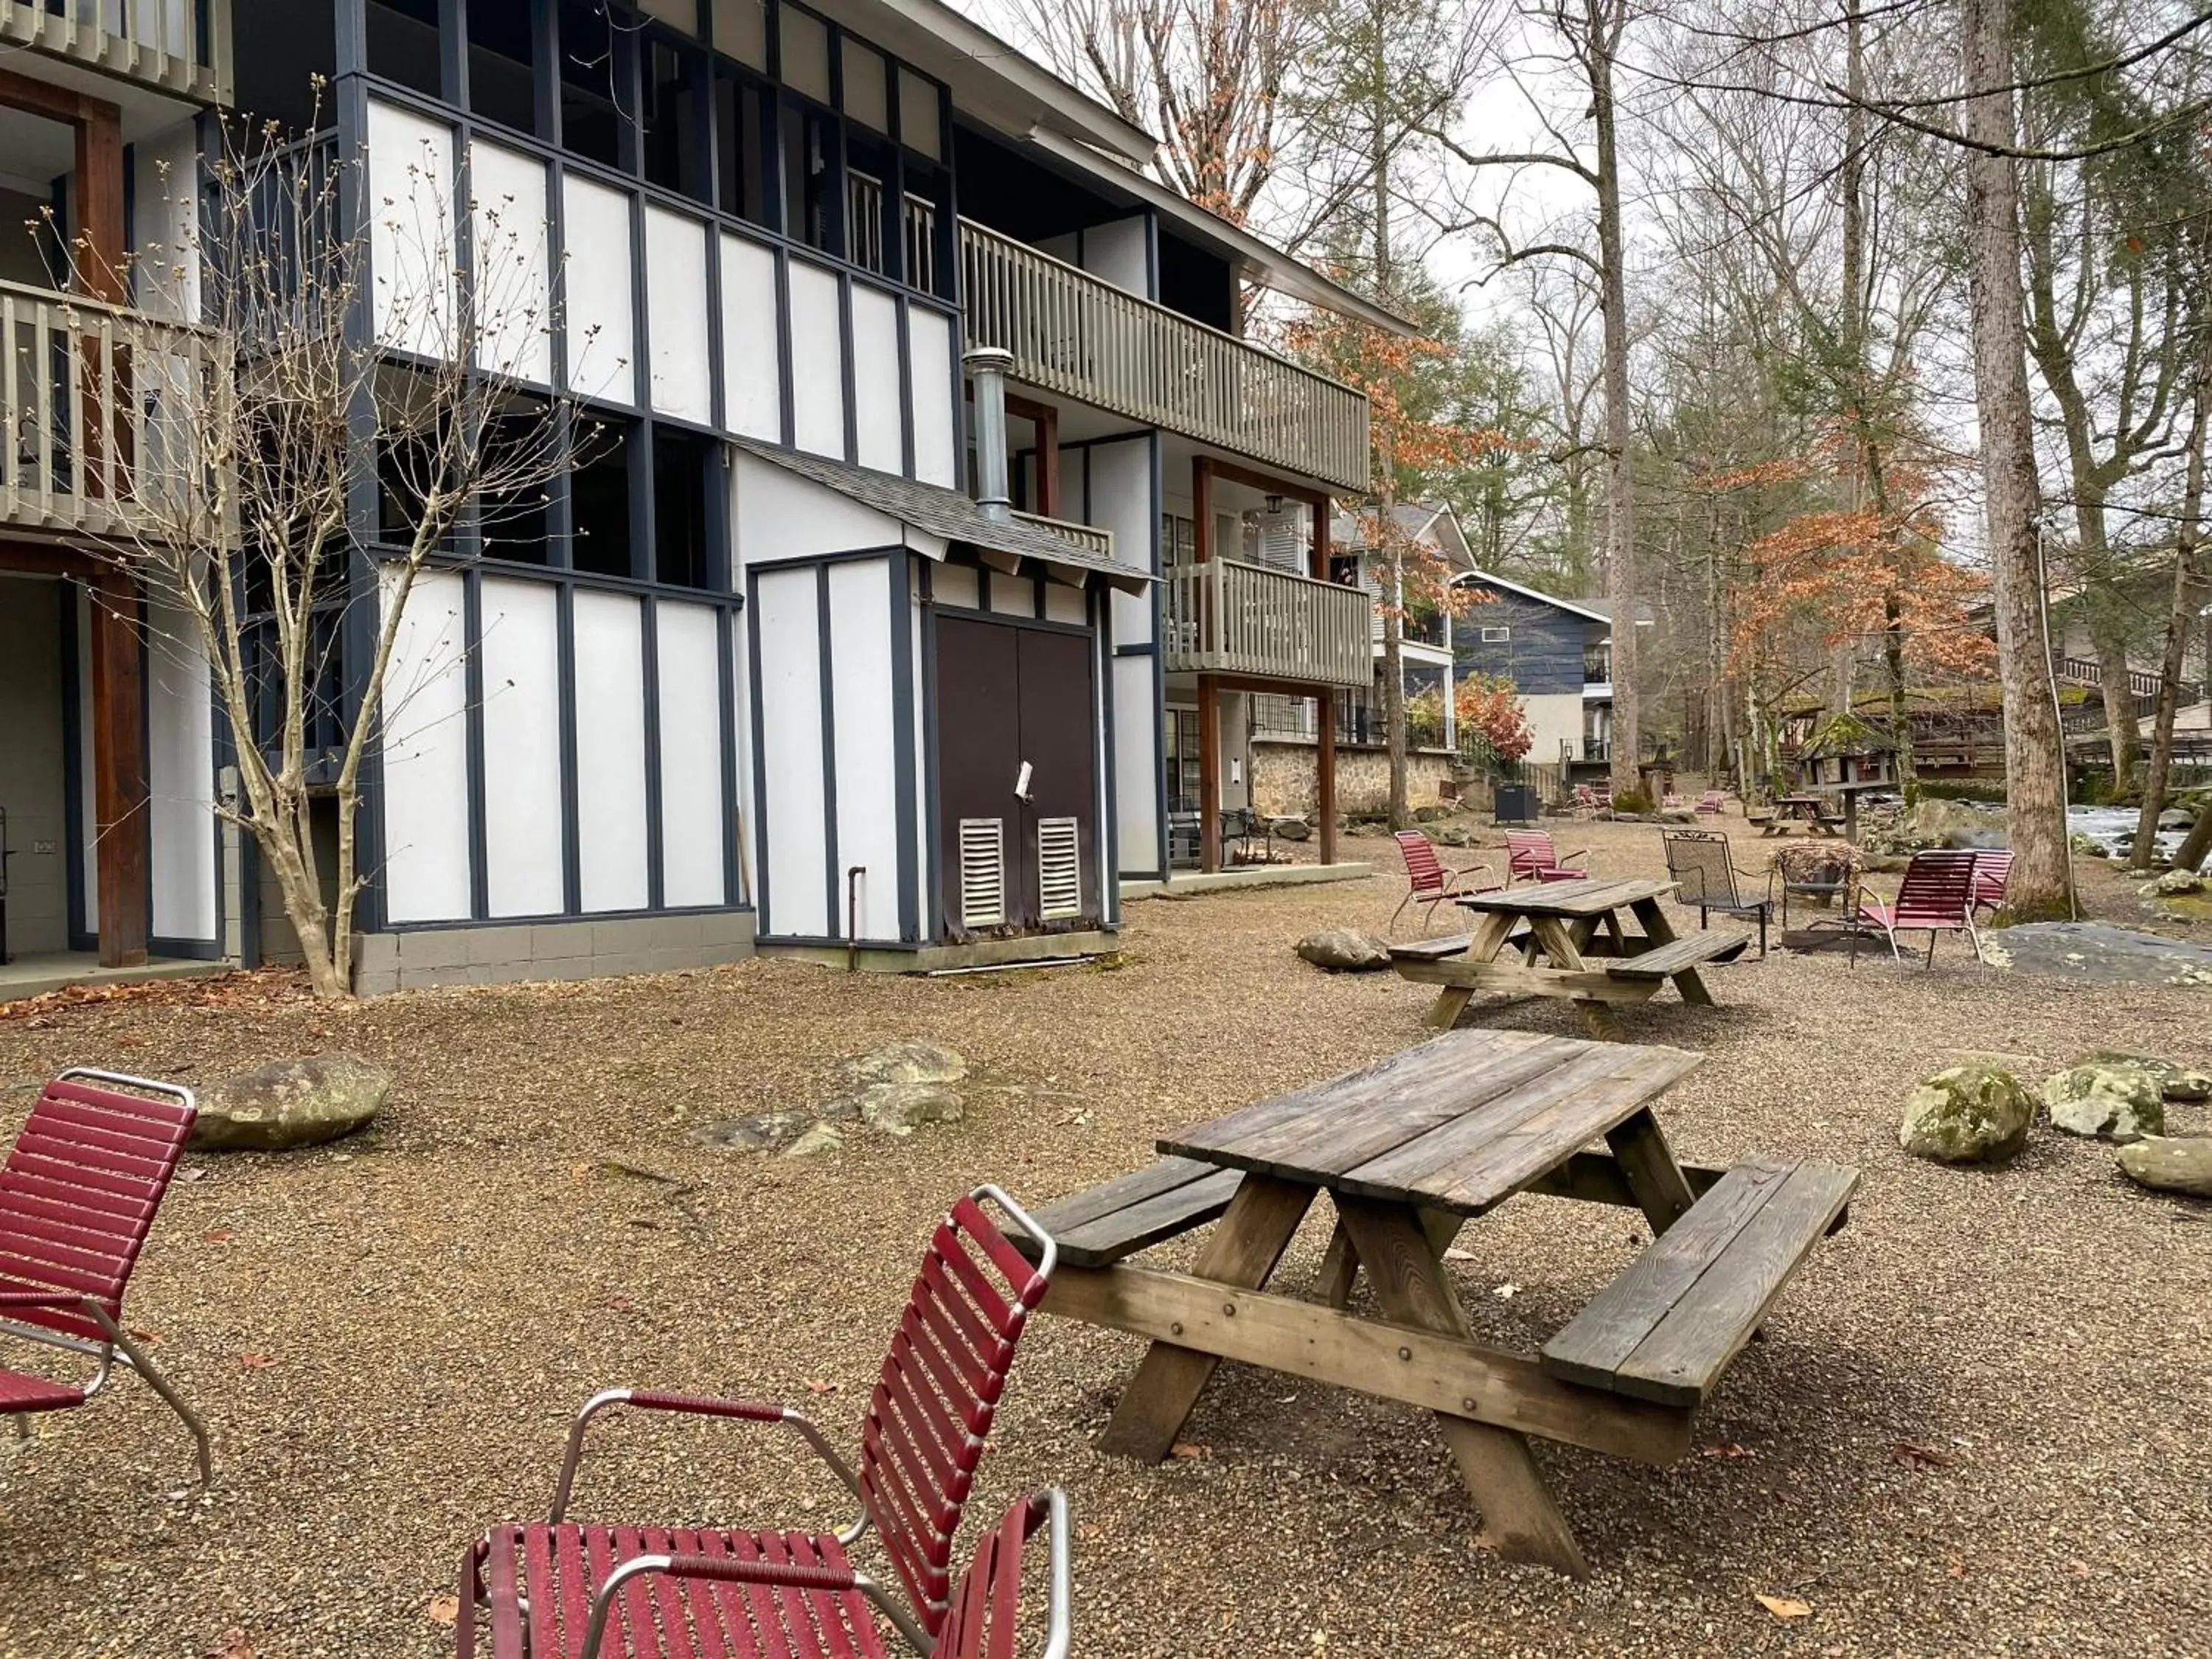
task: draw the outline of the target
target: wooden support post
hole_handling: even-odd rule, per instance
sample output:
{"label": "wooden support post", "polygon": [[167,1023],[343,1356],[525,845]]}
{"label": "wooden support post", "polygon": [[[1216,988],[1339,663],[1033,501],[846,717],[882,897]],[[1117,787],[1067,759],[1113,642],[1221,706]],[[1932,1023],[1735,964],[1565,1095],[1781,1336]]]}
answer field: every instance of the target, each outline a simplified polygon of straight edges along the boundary
{"label": "wooden support post", "polygon": [[[1505,1559],[1541,1565],[1574,1577],[1588,1577],[1588,1569],[1573,1534],[1545,1485],[1524,1434],[1438,1412],[1435,1419],[1482,1515],[1486,1535]],[[1395,1206],[1339,1194],[1339,1213],[1361,1267],[1366,1271],[1385,1317],[1396,1323],[1466,1340],[1470,1334],[1466,1315],[1439,1261],[1440,1252],[1411,1212]]]}
{"label": "wooden support post", "polygon": [[1057,406],[1009,392],[1006,399],[1008,415],[1028,420],[1036,428],[1036,511],[1047,518],[1062,519],[1060,464],[1059,415]]}
{"label": "wooden support post", "polygon": [[1334,690],[1324,687],[1316,696],[1316,786],[1320,860],[1323,866],[1334,866],[1338,860],[1338,819],[1336,800],[1336,759]]}
{"label": "wooden support post", "polygon": [[[1265,1285],[1313,1200],[1315,1188],[1248,1174],[1193,1264],[1193,1277],[1233,1289],[1255,1290]],[[1099,1443],[1102,1449],[1155,1462],[1167,1456],[1218,1361],[1217,1356],[1157,1340],[1120,1400]]]}
{"label": "wooden support post", "polygon": [[1647,1107],[1607,1133],[1607,1140],[1631,1189],[1656,1237],[1664,1232],[1692,1208],[1696,1198],[1690,1183],[1678,1164],[1651,1109]]}
{"label": "wooden support post", "polygon": [[120,304],[125,300],[123,153],[119,106],[97,100],[81,97],[75,133],[75,180],[76,194],[76,245],[70,250],[77,261],[82,289],[91,296]]}
{"label": "wooden support post", "polygon": [[1197,678],[1197,719],[1199,726],[1199,793],[1201,868],[1206,873],[1218,871],[1221,864],[1219,702],[1214,677],[1201,672]]}
{"label": "wooden support post", "polygon": [[110,570],[91,580],[91,659],[94,791],[100,961],[104,967],[140,966],[147,959],[149,872],[143,664],[136,586],[127,575]]}
{"label": "wooden support post", "polygon": [[[1201,672],[1197,678],[1197,716],[1199,726],[1200,836],[1201,871],[1210,873],[1219,870],[1221,863],[1220,817],[1220,752],[1218,696],[1214,678]],[[1212,484],[1215,464],[1202,454],[1193,460],[1193,545],[1194,562],[1202,566],[1212,558]],[[1220,627],[1221,618],[1200,617],[1200,649],[1207,648],[1205,641]],[[1204,586],[1199,585],[1199,603],[1205,605]]]}

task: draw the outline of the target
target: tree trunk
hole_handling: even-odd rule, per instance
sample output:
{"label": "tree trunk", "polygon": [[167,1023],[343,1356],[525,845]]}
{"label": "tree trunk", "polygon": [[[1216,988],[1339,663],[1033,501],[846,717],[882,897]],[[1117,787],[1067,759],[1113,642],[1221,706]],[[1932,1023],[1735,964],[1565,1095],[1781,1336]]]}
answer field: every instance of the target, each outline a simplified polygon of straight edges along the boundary
{"label": "tree trunk", "polygon": [[2002,705],[2010,847],[2014,854],[2008,911],[2030,920],[2067,916],[2073,910],[2060,736],[2051,685],[2037,523],[2037,471],[2027,368],[2016,175],[2008,152],[2017,143],[2011,85],[2014,78],[2012,0],[1963,0],[1961,13],[1965,84],[1968,89],[1998,88],[1968,97],[1964,113],[1967,154],[1966,221],[1986,538],[1992,572]]}
{"label": "tree trunk", "polygon": [[2144,779],[2142,801],[2129,863],[2136,870],[2148,870],[2154,857],[2157,822],[2165,805],[2191,623],[2205,602],[2197,569],[2205,480],[2205,446],[2208,422],[2212,420],[2212,361],[2200,349],[2194,386],[2184,501],[2178,529],[2172,599],[2166,627],[2159,698]]}
{"label": "tree trunk", "polygon": [[[2100,695],[2107,725],[2108,746],[2114,775],[2112,799],[2120,799],[2134,780],[2142,753],[2136,698],[2130,682],[2129,644],[2123,599],[2110,589],[2112,580],[2109,550],[2105,544],[2102,503],[2092,507],[2081,502],[2077,483],[2077,516],[2084,520],[2082,604],[2099,670]],[[2093,521],[2096,546],[2091,547],[2087,532]]]}
{"label": "tree trunk", "polygon": [[[1383,707],[1389,777],[1387,813],[1393,832],[1412,827],[1408,799],[1407,736],[1402,665],[1405,588],[1404,550],[1396,521],[1395,459],[1393,436],[1387,422],[1378,429],[1376,465],[1378,546],[1383,550]],[[1370,64],[1370,167],[1372,258],[1376,299],[1390,304],[1394,285],[1387,94],[1389,82],[1382,53],[1378,19],[1375,56]]]}
{"label": "tree trunk", "polygon": [[2199,809],[2196,822],[2177,852],[2173,863],[2174,868],[2193,872],[2199,871],[2208,853],[2212,853],[2212,802]]}
{"label": "tree trunk", "polygon": [[1604,343],[1607,472],[1607,593],[1613,617],[1612,678],[1613,695],[1610,775],[1614,797],[1640,789],[1636,547],[1624,251],[1612,66],[1623,15],[1615,0],[1585,0],[1588,27],[1586,67],[1592,93]]}

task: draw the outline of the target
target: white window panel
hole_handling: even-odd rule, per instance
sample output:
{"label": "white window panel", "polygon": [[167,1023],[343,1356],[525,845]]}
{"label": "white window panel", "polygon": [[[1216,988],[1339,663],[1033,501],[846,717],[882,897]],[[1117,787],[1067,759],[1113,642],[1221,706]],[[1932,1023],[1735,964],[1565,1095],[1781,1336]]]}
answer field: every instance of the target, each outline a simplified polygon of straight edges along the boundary
{"label": "white window panel", "polygon": [[[390,921],[409,922],[466,919],[472,908],[469,813],[464,578],[455,574],[424,572],[413,583],[397,628],[383,695],[382,785],[386,909]],[[388,612],[396,595],[394,578],[386,574],[383,602]]]}
{"label": "white window panel", "polygon": [[654,205],[646,209],[648,325],[651,357],[650,392],[654,410],[703,424],[711,422],[713,365],[709,336],[706,229],[699,222]]}
{"label": "white window panel", "polygon": [[551,584],[531,579],[486,578],[481,587],[483,757],[488,906],[495,918],[557,915],[566,910],[564,797],[561,731],[557,591]]}
{"label": "white window panel", "polygon": [[472,293],[476,307],[477,366],[486,371],[544,386],[551,384],[551,307],[547,177],[544,163],[529,155],[477,139],[471,146]]}
{"label": "white window panel", "polygon": [[639,909],[648,902],[644,685],[640,601],[624,595],[579,591],[574,598],[574,702],[580,900],[585,911]]}
{"label": "white window panel", "polygon": [[793,366],[794,444],[799,449],[838,459],[845,459],[842,312],[839,279],[830,270],[794,258],[788,262],[790,351]]}
{"label": "white window panel", "polygon": [[663,601],[658,605],[655,617],[660,743],[660,799],[664,902],[672,907],[725,903],[726,878],[723,763],[726,746],[720,673],[720,640],[716,613],[709,607]]}
{"label": "white window panel", "polygon": [[888,295],[856,282],[852,296],[858,462],[862,466],[892,473],[902,472],[904,465],[900,351],[896,301]]}
{"label": "white window panel", "polygon": [[457,349],[453,133],[447,125],[372,99],[368,110],[368,192],[372,203],[370,234],[374,318],[378,340],[394,349],[434,359]]}
{"label": "white window panel", "polygon": [[564,204],[567,362],[568,386],[576,394],[633,405],[636,403],[631,202],[629,195],[572,173],[564,179]]}

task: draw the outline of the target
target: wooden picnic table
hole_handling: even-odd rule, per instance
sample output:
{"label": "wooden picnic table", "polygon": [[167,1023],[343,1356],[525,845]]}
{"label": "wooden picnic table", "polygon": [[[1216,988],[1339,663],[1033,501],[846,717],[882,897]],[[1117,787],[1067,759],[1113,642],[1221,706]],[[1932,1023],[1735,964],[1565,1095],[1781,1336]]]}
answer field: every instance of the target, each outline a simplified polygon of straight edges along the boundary
{"label": "wooden picnic table", "polygon": [[[1099,1443],[1154,1462],[1170,1454],[1219,1360],[1231,1359],[1429,1409],[1500,1553],[1581,1576],[1583,1556],[1529,1451],[1531,1435],[1662,1466],[1689,1452],[1692,1416],[1817,1239],[1840,1222],[1855,1171],[1758,1158],[1726,1171],[1680,1166],[1651,1109],[1652,1100],[1700,1062],[1695,1053],[1510,1031],[1454,1031],[1346,1075],[1162,1138],[1160,1163],[1042,1208],[1038,1218],[1058,1242],[1060,1264],[1042,1308],[1047,1313],[1153,1339]],[[1461,1226],[1524,1191],[1641,1209],[1657,1237],[1649,1249],[1535,1356],[1478,1342],[1442,1258]],[[1337,1222],[1310,1299],[1263,1289],[1318,1194],[1328,1191]],[[1128,1264],[1127,1256],[1219,1218],[1187,1273]],[[1347,1311],[1358,1273],[1368,1274],[1380,1316]]]}
{"label": "wooden picnic table", "polygon": [[1799,793],[1774,798],[1771,814],[1752,820],[1760,823],[1762,836],[1770,837],[1785,835],[1791,827],[1800,824],[1814,834],[1826,830],[1839,821],[1828,809],[1830,803],[1818,794]]}
{"label": "wooden picnic table", "polygon": [[[1450,1029],[1477,991],[1563,998],[1576,1001],[1593,1036],[1615,1039],[1621,1034],[1609,1004],[1649,1000],[1670,979],[1687,1003],[1710,1006],[1713,1000],[1697,970],[1702,963],[1741,954],[1748,937],[1727,930],[1677,938],[1661,905],[1680,884],[1656,879],[1585,880],[1524,884],[1461,896],[1456,902],[1481,918],[1472,934],[1393,948],[1393,964],[1402,978],[1441,988],[1428,1019],[1437,1029]],[[1510,946],[1517,950],[1518,960],[1501,960]]]}

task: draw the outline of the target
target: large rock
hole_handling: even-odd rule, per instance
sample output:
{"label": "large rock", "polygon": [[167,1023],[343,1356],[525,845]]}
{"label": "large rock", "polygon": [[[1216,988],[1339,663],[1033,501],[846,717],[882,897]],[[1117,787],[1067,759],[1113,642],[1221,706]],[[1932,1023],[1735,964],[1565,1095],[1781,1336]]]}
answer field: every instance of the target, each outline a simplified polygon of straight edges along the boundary
{"label": "large rock", "polygon": [[2163,1138],[2152,1136],[2121,1148],[2117,1159],[2123,1172],[2144,1187],[2212,1200],[2212,1137]]}
{"label": "large rock", "polygon": [[959,1093],[941,1085],[930,1083],[889,1083],[872,1085],[854,1098],[860,1117],[872,1127],[898,1136],[908,1135],[919,1125],[963,1121],[964,1118],[964,1100]]}
{"label": "large rock", "polygon": [[848,1069],[854,1082],[864,1085],[951,1084],[965,1079],[969,1068],[959,1053],[938,1043],[918,1040],[896,1042],[848,1061]]}
{"label": "large rock", "polygon": [[2106,1047],[2085,1052],[2075,1060],[2074,1066],[2123,1065],[2135,1066],[2150,1074],[2158,1085],[2166,1101],[2197,1102],[2212,1098],[2212,1072],[2186,1066],[2148,1053],[2115,1047]]}
{"label": "large rock", "polygon": [[1352,928],[1334,927],[1316,933],[1301,940],[1296,947],[1297,954],[1306,961],[1332,971],[1370,971],[1389,967],[1391,960],[1388,945],[1374,937]]}
{"label": "large rock", "polygon": [[2171,869],[2160,874],[2146,885],[2143,892],[2145,896],[2172,896],[2193,894],[2202,891],[2205,885],[2203,878],[2196,872],[2180,869]]}
{"label": "large rock", "polygon": [[2146,983],[2212,986],[2212,945],[2122,929],[2102,922],[2027,923],[1982,934],[1982,958],[1990,966],[2033,975],[2094,983]]}
{"label": "large rock", "polygon": [[281,1151],[323,1144],[358,1130],[374,1119],[394,1081],[386,1070],[351,1055],[334,1054],[277,1061],[222,1080],[199,1093],[198,1114],[186,1144],[204,1151]]}
{"label": "large rock", "polygon": [[1923,1081],[1908,1097],[1899,1133],[1899,1146],[1910,1154],[1944,1163],[2002,1163],[2017,1155],[2025,1145],[2034,1115],[2034,1100],[2012,1073],[1990,1065],[1967,1064],[1944,1068]]}
{"label": "large rock", "polygon": [[2159,1082],[2151,1073],[2135,1064],[2123,1063],[2081,1065],[2045,1079],[2041,1093],[2054,1127],[2069,1133],[2126,1142],[2164,1132],[2164,1109]]}

